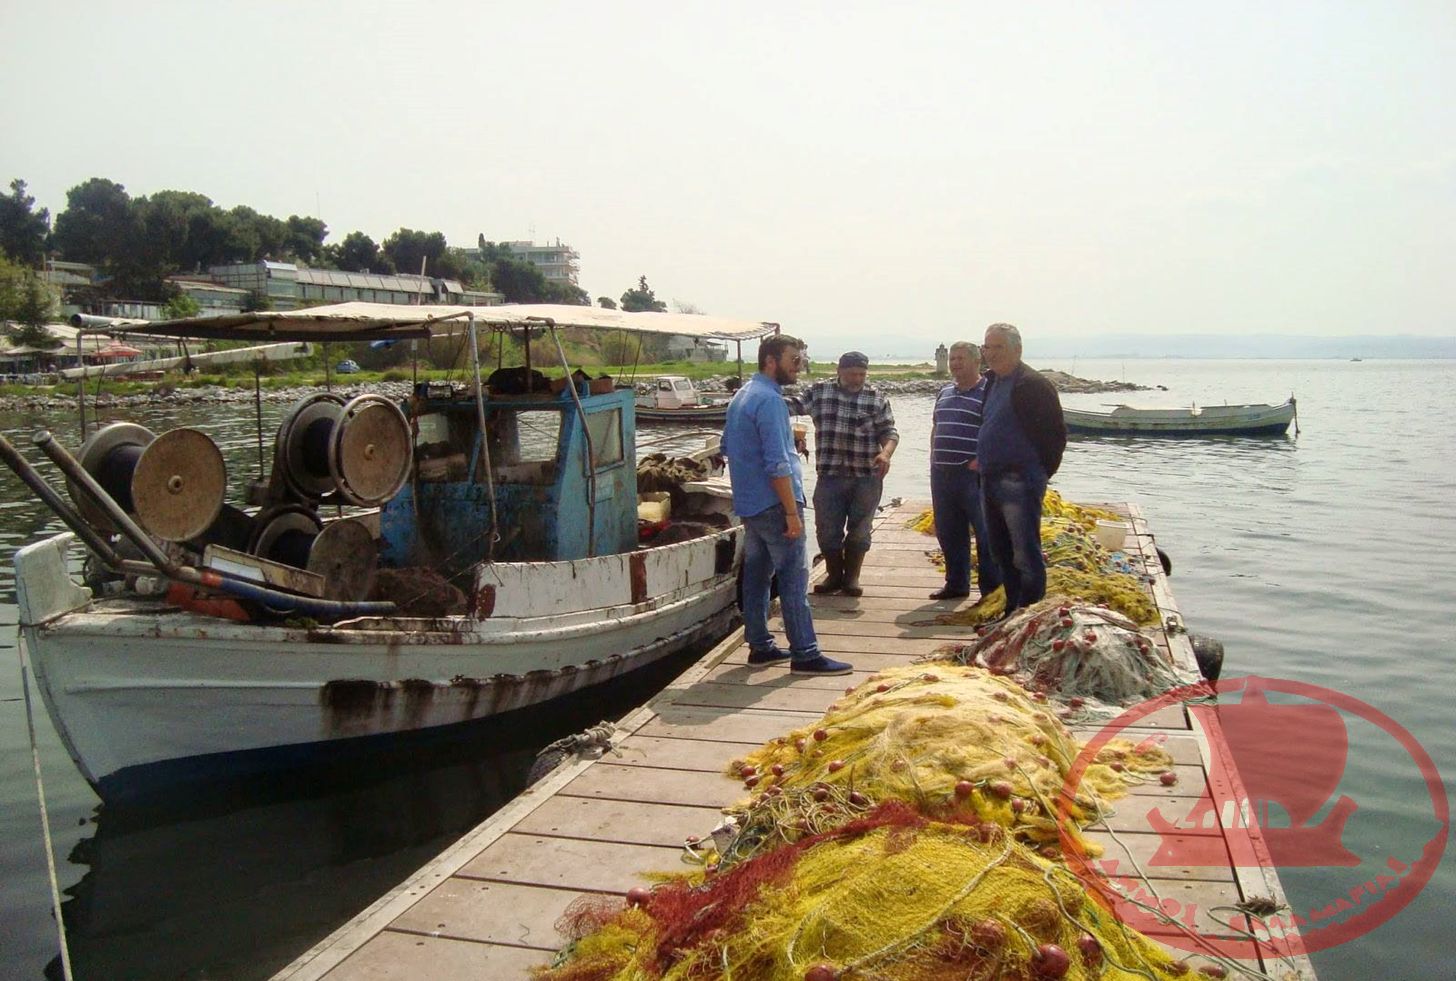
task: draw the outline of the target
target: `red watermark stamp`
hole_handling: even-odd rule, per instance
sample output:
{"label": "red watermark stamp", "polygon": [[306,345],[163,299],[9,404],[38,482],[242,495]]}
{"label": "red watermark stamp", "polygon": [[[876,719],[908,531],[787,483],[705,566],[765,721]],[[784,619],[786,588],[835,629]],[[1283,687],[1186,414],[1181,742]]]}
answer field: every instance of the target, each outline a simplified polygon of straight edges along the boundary
{"label": "red watermark stamp", "polygon": [[[1245,676],[1180,688],[1131,708],[1102,728],[1073,762],[1062,791],[1060,825],[1071,828],[1069,808],[1093,759],[1115,738],[1166,745],[1174,738],[1186,740],[1184,751],[1197,750],[1194,734],[1182,729],[1151,729],[1149,716],[1184,704],[1207,741],[1207,784],[1199,788],[1182,780],[1158,794],[1123,797],[1114,804],[1118,842],[1097,858],[1065,831],[1061,841],[1068,864],[1097,899],[1131,926],[1179,949],[1248,958],[1254,939],[1267,951],[1300,956],[1359,938],[1394,917],[1426,886],[1441,860],[1449,830],[1449,800],[1432,759],[1409,732],[1373,706],[1343,693],[1296,681]],[[1354,854],[1343,840],[1347,822],[1359,811],[1359,800],[1338,791],[1351,754],[1347,719],[1362,719],[1393,744],[1387,768],[1409,768],[1427,790],[1435,833],[1425,842],[1384,842],[1371,854]],[[1284,906],[1256,893],[1262,870],[1320,867],[1342,870],[1349,884],[1301,910]],[[1198,904],[1176,881],[1216,881],[1230,867],[1240,871],[1247,896],[1237,905]]]}

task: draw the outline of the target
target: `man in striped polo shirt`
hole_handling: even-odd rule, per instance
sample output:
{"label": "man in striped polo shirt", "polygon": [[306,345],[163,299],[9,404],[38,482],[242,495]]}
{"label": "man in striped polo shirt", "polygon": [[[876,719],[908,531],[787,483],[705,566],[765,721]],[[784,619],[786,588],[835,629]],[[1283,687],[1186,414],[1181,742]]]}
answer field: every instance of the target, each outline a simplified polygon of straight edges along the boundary
{"label": "man in striped polo shirt", "polygon": [[945,585],[930,595],[931,600],[956,599],[970,595],[972,537],[976,544],[976,584],[982,597],[999,586],[999,578],[991,556],[983,517],[977,458],[977,448],[986,383],[980,373],[981,353],[975,344],[959,340],[949,348],[949,366],[954,380],[939,392],[933,412],[931,436],[931,491],[936,533],[945,561]]}

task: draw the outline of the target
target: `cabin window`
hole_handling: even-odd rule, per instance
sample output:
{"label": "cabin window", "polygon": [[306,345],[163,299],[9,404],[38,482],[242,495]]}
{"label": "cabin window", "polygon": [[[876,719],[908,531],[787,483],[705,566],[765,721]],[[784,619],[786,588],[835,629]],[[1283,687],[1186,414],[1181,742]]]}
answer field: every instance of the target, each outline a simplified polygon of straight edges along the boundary
{"label": "cabin window", "polygon": [[673,387],[673,383],[669,380],[663,379],[659,381],[659,390],[664,391],[671,391]]}
{"label": "cabin window", "polygon": [[[550,485],[553,481],[559,444],[562,415],[556,411],[537,411],[509,410],[493,413],[489,416],[487,430],[493,476],[497,483]],[[483,467],[477,479],[485,480]]]}
{"label": "cabin window", "polygon": [[624,458],[624,443],[622,433],[621,409],[613,409],[587,415],[586,424],[591,440],[593,452],[593,469],[601,469],[622,462]]}
{"label": "cabin window", "polygon": [[427,413],[416,418],[417,430],[415,445],[416,475],[421,482],[442,482],[465,480],[473,431],[470,419],[443,413]]}

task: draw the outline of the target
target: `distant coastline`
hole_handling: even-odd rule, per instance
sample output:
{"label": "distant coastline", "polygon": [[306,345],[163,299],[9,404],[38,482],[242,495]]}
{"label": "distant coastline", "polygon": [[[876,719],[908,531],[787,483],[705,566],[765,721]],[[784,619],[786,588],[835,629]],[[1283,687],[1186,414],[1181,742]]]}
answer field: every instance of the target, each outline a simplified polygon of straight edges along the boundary
{"label": "distant coastline", "polygon": [[[1070,358],[1144,360],[1152,359],[1301,360],[1383,360],[1396,359],[1429,360],[1456,359],[1456,336],[1426,337],[1411,335],[1378,336],[1374,335],[1329,336],[1172,334],[1162,335],[1104,334],[1098,335],[1032,334],[1024,334],[1028,361]],[[883,353],[884,337],[857,337],[846,335],[814,339],[813,346],[816,351],[859,349],[869,353],[873,362],[927,361],[936,344],[956,340],[960,334],[948,329],[944,338],[923,341],[914,349],[898,354]]]}

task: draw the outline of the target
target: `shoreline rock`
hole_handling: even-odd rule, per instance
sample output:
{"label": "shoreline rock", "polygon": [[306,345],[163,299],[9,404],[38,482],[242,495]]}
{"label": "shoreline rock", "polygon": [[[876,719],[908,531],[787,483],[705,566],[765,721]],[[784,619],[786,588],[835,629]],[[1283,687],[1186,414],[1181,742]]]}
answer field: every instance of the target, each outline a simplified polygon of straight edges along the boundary
{"label": "shoreline rock", "polygon": [[[206,386],[198,388],[166,388],[138,394],[87,396],[87,405],[108,408],[135,406],[211,404],[247,404],[254,400],[252,388],[229,388]],[[1149,386],[1079,378],[1059,371],[1043,371],[1059,392],[1076,394],[1149,390]],[[0,398],[0,411],[59,411],[75,408],[75,394],[38,394],[33,396],[12,396]],[[892,377],[870,378],[874,388],[888,395],[934,395],[946,384],[946,379],[916,379],[898,380]],[[368,392],[402,400],[412,392],[409,382],[376,382],[356,385],[336,385],[333,390],[347,398]],[[261,400],[269,404],[292,404],[320,390],[323,386],[297,386],[283,389],[263,390]],[[726,392],[729,375],[705,379],[697,385],[703,391]]]}

